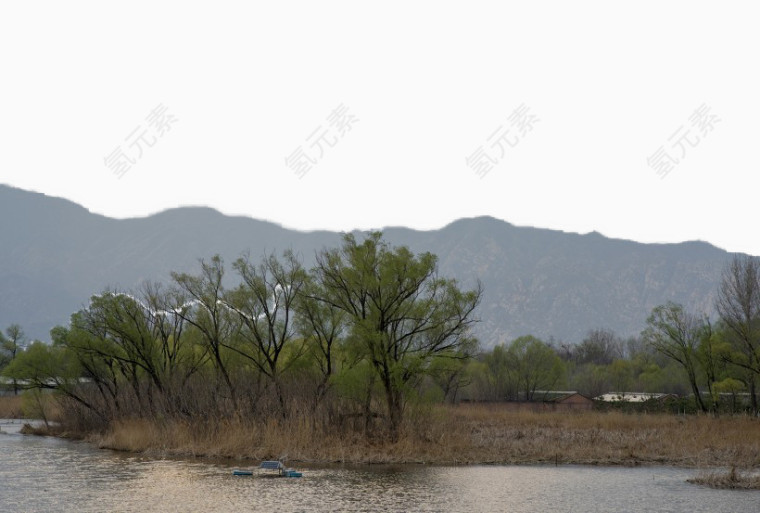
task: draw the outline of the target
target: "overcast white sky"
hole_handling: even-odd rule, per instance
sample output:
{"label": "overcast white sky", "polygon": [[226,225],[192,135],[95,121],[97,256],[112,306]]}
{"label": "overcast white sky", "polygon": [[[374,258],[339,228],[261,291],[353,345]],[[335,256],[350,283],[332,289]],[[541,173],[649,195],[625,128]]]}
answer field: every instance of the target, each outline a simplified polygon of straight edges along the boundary
{"label": "overcast white sky", "polygon": [[513,223],[651,242],[702,239],[730,250],[759,254],[757,191],[760,94],[758,13],[753,2],[650,1],[412,2],[266,2],[131,2],[33,1],[0,3],[0,183],[69,198],[95,212],[115,217],[141,216],[180,205],[209,205],[224,212],[271,220],[292,228],[350,230],[402,225],[423,229],[438,228],[460,217],[490,215]]}

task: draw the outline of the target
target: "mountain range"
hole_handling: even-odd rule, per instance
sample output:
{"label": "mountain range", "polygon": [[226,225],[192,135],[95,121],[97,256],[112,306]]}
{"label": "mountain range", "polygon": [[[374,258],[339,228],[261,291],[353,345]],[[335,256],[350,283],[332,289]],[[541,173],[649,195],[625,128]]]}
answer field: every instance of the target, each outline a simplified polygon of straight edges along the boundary
{"label": "mountain range", "polygon": [[[476,333],[485,348],[527,334],[569,342],[580,342],[590,329],[606,328],[623,337],[639,334],[653,306],[672,300],[711,315],[722,270],[734,255],[707,243],[698,241],[670,244],[647,244],[607,238],[598,233],[580,234],[518,226],[490,217],[460,219],[438,230],[421,231],[398,227],[384,228],[384,238],[394,245],[405,245],[415,252],[430,251],[439,257],[439,275],[457,278],[466,288],[481,280],[484,290]],[[68,200],[0,185],[0,329],[18,322],[29,337],[48,341],[51,326],[67,323],[71,314],[86,305],[89,297],[108,288],[135,290],[143,280],[169,281],[170,271],[198,271],[198,259],[220,254],[228,264],[247,251],[254,257],[293,248],[309,267],[317,250],[340,245],[341,232],[289,230],[271,222],[244,217],[231,217],[206,207],[182,207],[141,218],[115,219],[97,215]]]}

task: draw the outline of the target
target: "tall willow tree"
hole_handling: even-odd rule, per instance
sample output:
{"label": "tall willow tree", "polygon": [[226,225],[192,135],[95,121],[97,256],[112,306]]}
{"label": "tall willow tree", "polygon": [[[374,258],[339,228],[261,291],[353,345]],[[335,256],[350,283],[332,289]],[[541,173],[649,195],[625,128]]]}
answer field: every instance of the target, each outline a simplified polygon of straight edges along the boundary
{"label": "tall willow tree", "polygon": [[473,315],[481,297],[481,288],[462,292],[455,280],[440,278],[437,274],[437,258],[431,253],[415,255],[406,247],[393,248],[383,241],[381,232],[374,232],[360,243],[350,233],[344,236],[342,247],[318,253],[313,275],[320,287],[319,301],[346,313],[350,340],[360,348],[380,382],[384,391],[390,437],[397,439],[405,405],[406,394],[428,371],[435,358],[466,358],[478,344],[470,335],[470,328],[476,320]]}
{"label": "tall willow tree", "polygon": [[698,348],[704,338],[710,336],[708,323],[702,318],[685,311],[682,305],[669,302],[666,304],[655,307],[647,321],[648,328],[642,333],[644,339],[657,351],[680,364],[686,373],[690,387],[694,395],[697,406],[704,412],[709,411],[702,397],[698,381],[702,364],[699,358]]}
{"label": "tall willow tree", "polygon": [[301,356],[298,350],[286,351],[286,347],[292,346],[298,335],[295,325],[296,303],[307,278],[307,274],[298,259],[292,251],[286,251],[281,260],[274,255],[265,256],[260,263],[253,263],[248,256],[238,259],[233,266],[242,279],[241,285],[230,294],[228,303],[239,319],[241,326],[238,335],[242,343],[235,345],[223,342],[223,345],[246,359],[273,384],[283,415],[288,415],[281,378],[281,374]]}
{"label": "tall willow tree", "polygon": [[238,317],[231,313],[225,300],[227,292],[223,284],[225,271],[223,260],[218,254],[209,261],[200,260],[201,273],[197,275],[173,272],[171,275],[181,294],[190,300],[187,306],[176,309],[176,315],[199,332],[203,343],[217,372],[222,378],[228,390],[234,410],[238,410],[238,401],[235,388],[232,382],[224,352],[225,341],[230,339],[232,334],[239,330]]}

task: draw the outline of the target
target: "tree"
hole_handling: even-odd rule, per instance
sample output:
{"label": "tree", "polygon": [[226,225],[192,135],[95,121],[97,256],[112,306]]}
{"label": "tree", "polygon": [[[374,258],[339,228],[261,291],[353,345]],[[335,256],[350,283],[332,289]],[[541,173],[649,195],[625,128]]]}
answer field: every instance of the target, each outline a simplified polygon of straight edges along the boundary
{"label": "tree", "polygon": [[295,325],[296,302],[306,282],[307,274],[296,257],[290,250],[284,253],[282,262],[273,255],[266,256],[259,265],[253,264],[247,256],[237,260],[233,266],[242,279],[242,284],[229,295],[229,306],[238,316],[241,327],[239,334],[242,345],[221,342],[225,347],[236,352],[254,364],[255,368],[269,379],[274,386],[282,414],[287,416],[287,412],[280,375],[287,367],[301,355],[297,350],[284,365],[282,359],[283,351],[297,336]]}
{"label": "tree", "polygon": [[724,394],[729,395],[731,400],[731,412],[734,413],[737,411],[737,396],[745,390],[744,384],[740,381],[729,377],[719,382],[715,383],[714,387],[717,395]]}
{"label": "tree", "polygon": [[455,403],[459,392],[462,388],[468,386],[472,381],[472,377],[468,372],[467,368],[471,360],[466,360],[454,357],[450,358],[439,357],[433,360],[428,371],[433,381],[440,390],[442,394],[442,400]]}
{"label": "tree", "polygon": [[[4,338],[0,333],[0,361],[3,365],[0,367],[11,364],[23,349],[26,341],[24,333],[21,327],[17,324],[11,324],[6,330]],[[19,389],[17,379],[13,377],[13,387],[14,395],[17,395]]]}
{"label": "tree", "polygon": [[533,399],[536,390],[550,390],[562,379],[564,371],[562,361],[552,347],[534,336],[529,335],[516,338],[511,344],[507,352],[507,366],[515,377],[518,391],[528,401]]}
{"label": "tree", "polygon": [[226,304],[226,293],[223,282],[225,272],[223,260],[219,255],[215,255],[209,263],[200,259],[201,269],[200,275],[194,275],[172,272],[171,276],[181,291],[190,298],[190,302],[176,310],[176,314],[200,332],[204,344],[218,373],[222,378],[230,395],[230,399],[234,410],[238,410],[238,403],[235,389],[233,385],[225,356],[223,351],[225,344],[238,329],[238,323],[233,321],[233,315]]}
{"label": "tree", "polygon": [[4,335],[0,330],[0,371],[10,363],[10,356],[6,349],[7,340],[6,340]]}
{"label": "tree", "polygon": [[58,326],[50,330],[54,348],[59,348],[72,357],[81,370],[80,376],[92,382],[100,396],[100,400],[78,401],[98,416],[105,423],[121,411],[122,405],[120,397],[121,387],[125,378],[129,378],[129,373],[125,373],[125,363],[118,356],[120,351],[115,343],[108,336],[105,328],[101,327],[97,330],[92,330],[97,326],[88,321],[86,311],[79,311],[71,316],[70,328]]}
{"label": "tree", "polygon": [[160,283],[146,282],[141,288],[140,296],[143,302],[142,306],[144,310],[147,324],[155,343],[158,347],[158,363],[159,371],[163,378],[165,391],[169,393],[170,400],[176,399],[176,387],[184,386],[193,375],[197,373],[208,359],[208,350],[196,351],[197,345],[190,342],[189,337],[185,336],[189,324],[179,313],[188,302],[187,296],[179,289],[168,289]]}
{"label": "tree", "polygon": [[592,398],[611,391],[610,379],[606,367],[589,363],[575,367],[571,364],[567,364],[570,370],[570,377],[568,378],[570,389],[579,391],[582,394]]}
{"label": "tree", "polygon": [[686,372],[689,383],[697,404],[701,411],[708,411],[699,389],[697,376],[699,363],[697,351],[701,341],[707,334],[708,324],[702,319],[685,311],[681,305],[671,302],[655,307],[647,321],[648,327],[642,334],[645,340],[657,351],[680,364]]}
{"label": "tree", "polygon": [[756,379],[760,371],[760,258],[748,256],[736,256],[728,266],[724,269],[716,304],[721,319],[733,336],[733,340],[738,347],[740,352],[739,357],[731,359],[732,363],[749,371],[749,389],[752,411],[758,413],[758,403],[756,389]]}
{"label": "tree", "polygon": [[141,408],[143,398],[147,398],[148,408],[153,412],[158,405],[157,398],[163,401],[162,407],[175,408],[180,398],[177,394],[177,387],[184,384],[201,366],[207,357],[205,352],[197,353],[183,334],[187,324],[178,313],[188,301],[175,290],[168,291],[158,284],[146,283],[138,297],[123,293],[106,292],[91,299],[89,306],[72,316],[71,331],[62,337],[81,360],[82,364],[92,375],[92,379],[113,398],[114,405],[118,405],[119,376],[123,377],[131,386]]}
{"label": "tree", "polygon": [[297,322],[301,335],[306,341],[309,352],[315,360],[320,373],[320,380],[315,392],[315,407],[326,395],[336,370],[335,365],[335,349],[340,343],[345,334],[347,315],[346,311],[316,298],[326,297],[326,293],[313,279],[309,279],[298,304],[298,314]]}
{"label": "tree", "polygon": [[508,355],[508,348],[503,343],[497,345],[489,352],[483,356],[483,362],[487,371],[488,395],[491,400],[513,400],[517,399],[518,390],[517,375],[510,367],[510,359]]}
{"label": "tree", "polygon": [[383,241],[381,232],[373,232],[361,244],[350,234],[345,235],[342,248],[322,251],[318,256],[314,276],[322,291],[318,300],[346,313],[350,340],[362,348],[364,357],[370,364],[384,390],[389,432],[392,439],[397,439],[405,403],[405,395],[409,387],[415,386],[428,371],[433,358],[465,358],[471,355],[477,343],[468,332],[475,321],[474,312],[481,298],[481,288],[463,292],[454,280],[440,278],[437,274],[437,258],[428,252],[416,256],[406,247],[393,248]]}
{"label": "tree", "polygon": [[[105,417],[101,409],[97,408],[88,398],[79,392],[79,383],[82,370],[73,354],[63,345],[55,343],[52,346],[36,340],[12,362],[5,370],[6,374],[16,380],[26,382],[24,388],[35,390],[54,390],[84,406],[105,421]],[[57,333],[61,333],[60,329]]]}
{"label": "tree", "polygon": [[579,363],[592,363],[598,365],[609,365],[614,359],[622,356],[620,348],[620,343],[616,338],[614,332],[610,330],[598,329],[590,331],[585,339],[575,349],[575,360]]}
{"label": "tree", "polygon": [[629,390],[633,380],[633,370],[634,370],[632,362],[628,360],[616,359],[607,368],[607,374],[614,390],[621,392],[625,392]]}

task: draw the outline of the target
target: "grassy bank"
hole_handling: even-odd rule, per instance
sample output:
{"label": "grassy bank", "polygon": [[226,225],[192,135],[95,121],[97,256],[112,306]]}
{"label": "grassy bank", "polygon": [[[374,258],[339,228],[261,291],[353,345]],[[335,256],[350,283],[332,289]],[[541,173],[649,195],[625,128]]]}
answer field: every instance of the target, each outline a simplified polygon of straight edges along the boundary
{"label": "grassy bank", "polygon": [[257,460],[287,456],[290,461],[316,462],[465,464],[486,463],[537,463],[622,465],[667,464],[690,467],[721,467],[760,468],[760,422],[747,417],[725,417],[624,414],[617,412],[552,413],[511,412],[494,405],[459,405],[437,407],[426,412],[408,416],[401,437],[395,443],[381,437],[365,437],[362,433],[317,427],[304,420],[253,422],[239,420],[215,422],[159,421],[134,420],[118,422],[103,434],[91,435],[90,439],[100,447],[144,453],[156,456],[199,456]]}

